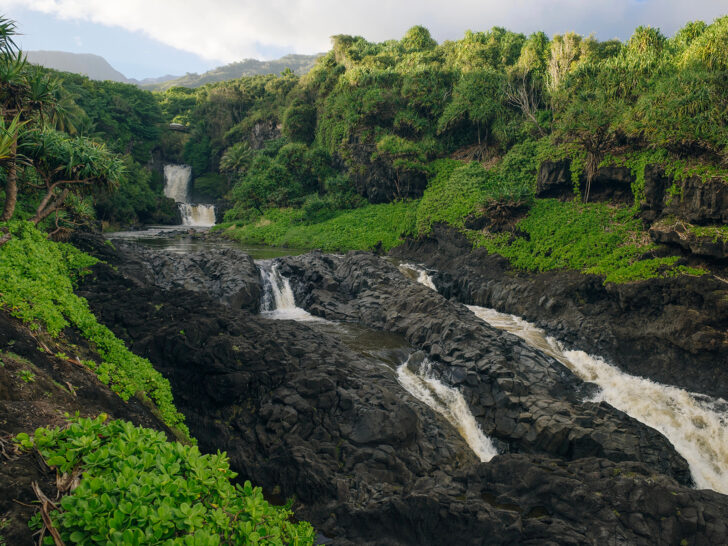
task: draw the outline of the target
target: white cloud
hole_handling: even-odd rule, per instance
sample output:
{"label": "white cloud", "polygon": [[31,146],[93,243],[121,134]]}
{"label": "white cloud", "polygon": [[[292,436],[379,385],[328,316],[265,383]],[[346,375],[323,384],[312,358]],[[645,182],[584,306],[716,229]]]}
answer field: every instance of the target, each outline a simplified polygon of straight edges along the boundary
{"label": "white cloud", "polygon": [[660,26],[666,34],[671,34],[689,20],[702,19],[708,21],[728,12],[728,0],[541,0],[411,0],[208,0],[204,2],[189,0],[0,0],[0,8],[22,7],[53,15],[62,19],[88,21],[141,32],[163,43],[181,50],[196,53],[209,60],[229,62],[248,57],[260,57],[272,49],[309,53],[324,51],[330,47],[329,36],[336,34],[358,34],[375,41],[399,37],[414,24],[426,25],[438,40],[460,38],[465,29],[484,30],[496,25],[522,32],[543,30],[550,34],[571,30],[584,34],[596,33],[599,38],[627,37],[637,25]]}

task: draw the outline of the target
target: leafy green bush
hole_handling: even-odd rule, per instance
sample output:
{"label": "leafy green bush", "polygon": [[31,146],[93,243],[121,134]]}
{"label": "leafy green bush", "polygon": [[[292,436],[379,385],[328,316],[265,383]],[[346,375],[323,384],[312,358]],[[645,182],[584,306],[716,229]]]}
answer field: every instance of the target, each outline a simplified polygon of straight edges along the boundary
{"label": "leafy green bush", "polygon": [[417,233],[426,234],[430,232],[433,224],[440,222],[449,224],[456,227],[462,227],[465,218],[476,210],[483,200],[484,186],[488,176],[487,171],[478,163],[474,162],[466,164],[453,160],[437,160],[431,164],[434,175],[424,193],[417,211]]}
{"label": "leafy green bush", "polygon": [[164,421],[171,427],[179,429],[183,435],[190,436],[183,417],[175,408],[169,382],[155,370],[149,361],[134,354],[106,327],[98,322],[84,299],[73,293],[74,281],[97,261],[68,244],[51,242],[29,222],[14,222],[6,225],[14,235],[9,242],[0,247],[0,303],[8,312],[26,322],[34,329],[44,326],[51,335],[56,336],[69,325],[78,329],[84,338],[94,344],[103,361],[97,364],[89,360],[84,363],[96,372],[100,380],[109,385],[124,400],[143,392],[155,403]]}
{"label": "leafy green bush", "polygon": [[[314,531],[307,522],[291,523],[292,513],[288,507],[275,507],[265,501],[260,488],[253,488],[247,480],[243,486],[230,483],[237,475],[230,470],[228,458],[224,453],[201,455],[197,447],[168,442],[163,433],[118,420],[106,422],[106,414],[93,419],[74,418],[66,428],[38,428],[32,438],[20,433],[15,440],[26,449],[37,449],[48,465],[62,474],[82,474],[79,486],[60,500],[60,508],[51,512],[51,520],[65,542],[77,544],[119,544],[134,545],[155,543],[196,545],[233,544],[280,544],[301,545],[313,543]],[[42,524],[39,513],[31,522],[32,528],[40,528]],[[54,544],[53,537],[46,537],[46,544]]]}

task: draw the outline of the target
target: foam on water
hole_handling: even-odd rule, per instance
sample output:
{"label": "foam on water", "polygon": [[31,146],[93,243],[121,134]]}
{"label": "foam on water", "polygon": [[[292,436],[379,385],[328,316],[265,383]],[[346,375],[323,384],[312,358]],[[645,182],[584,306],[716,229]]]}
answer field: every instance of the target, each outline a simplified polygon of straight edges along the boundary
{"label": "foam on water", "polygon": [[[688,462],[694,481],[698,488],[708,488],[728,495],[728,402],[675,387],[654,382],[648,379],[628,374],[600,358],[581,351],[568,350],[541,329],[519,317],[478,306],[467,306],[475,315],[492,326],[519,336],[532,346],[551,356],[565,365],[583,380],[594,383],[601,388],[591,401],[597,402],[604,401],[634,418],[662,433]],[[422,268],[408,264],[400,266],[418,272],[418,282],[434,289],[431,277]]]}
{"label": "foam on water", "polygon": [[402,386],[413,396],[447,419],[458,431],[475,454],[484,462],[491,460],[498,453],[491,441],[482,431],[470,410],[461,392],[442,383],[431,374],[431,364],[426,358],[420,365],[416,374],[408,367],[409,361],[397,367],[397,377]]}

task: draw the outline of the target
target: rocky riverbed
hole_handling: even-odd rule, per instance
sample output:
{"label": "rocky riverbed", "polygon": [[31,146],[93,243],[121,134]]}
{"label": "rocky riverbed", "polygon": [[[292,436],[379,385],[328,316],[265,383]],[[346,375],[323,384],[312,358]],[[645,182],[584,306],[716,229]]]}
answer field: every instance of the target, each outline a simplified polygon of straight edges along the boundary
{"label": "rocky riverbed", "polygon": [[720,543],[728,541],[728,497],[712,491],[692,489],[688,465],[664,436],[605,403],[588,402],[596,387],[579,379],[560,363],[510,334],[489,327],[463,306],[408,279],[386,260],[364,252],[335,256],[316,253],[276,260],[278,271],[290,281],[297,305],[332,322],[347,322],[402,338],[402,355],[418,351],[412,362],[428,359],[433,377],[462,393],[477,423],[500,453],[482,463],[453,424],[407,392],[398,381],[395,366],[357,351],[331,328],[261,316],[248,297],[265,289],[251,259],[230,251],[208,251],[183,257],[155,256],[126,245],[116,253],[87,241],[86,248],[102,253],[109,264],[99,264],[79,288],[98,317],[170,379],[177,404],[204,451],[227,450],[234,469],[278,498],[294,497],[297,516],[310,520],[330,543],[410,544],[589,543]]}
{"label": "rocky riverbed", "polygon": [[410,241],[392,251],[394,256],[433,268],[433,279],[440,293],[462,303],[480,305],[520,316],[536,324],[569,346],[605,357],[629,372],[664,383],[728,399],[728,282],[713,276],[663,278],[619,285],[604,285],[601,277],[570,271],[551,271],[537,274],[514,271],[505,259],[480,249],[472,250],[472,244],[454,230],[437,226],[430,237]]}

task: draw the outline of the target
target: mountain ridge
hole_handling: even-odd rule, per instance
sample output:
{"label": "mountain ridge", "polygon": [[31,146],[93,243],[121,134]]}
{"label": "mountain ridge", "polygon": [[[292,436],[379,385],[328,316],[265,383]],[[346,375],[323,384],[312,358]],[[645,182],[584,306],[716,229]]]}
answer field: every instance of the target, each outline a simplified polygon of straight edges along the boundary
{"label": "mountain ridge", "polygon": [[214,68],[201,74],[190,73],[180,76],[167,74],[163,76],[147,78],[140,80],[127,77],[116,69],[102,56],[89,53],[77,53],[49,50],[26,51],[28,62],[61,71],[82,74],[94,80],[107,80],[136,85],[141,88],[152,91],[162,91],[177,86],[195,88],[209,83],[235,79],[246,76],[280,73],[288,68],[298,75],[306,74],[322,54],[308,55],[290,54],[277,59],[266,61],[247,59]]}

